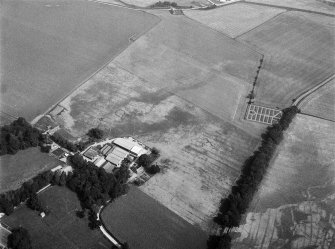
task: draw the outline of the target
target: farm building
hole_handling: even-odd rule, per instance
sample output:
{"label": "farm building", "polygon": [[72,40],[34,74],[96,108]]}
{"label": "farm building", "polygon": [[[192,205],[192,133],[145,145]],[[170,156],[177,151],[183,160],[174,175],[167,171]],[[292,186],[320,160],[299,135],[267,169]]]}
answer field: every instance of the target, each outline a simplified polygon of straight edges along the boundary
{"label": "farm building", "polygon": [[66,152],[62,149],[60,148],[55,149],[53,152],[52,150],[52,154],[58,158],[62,157]]}
{"label": "farm building", "polygon": [[114,165],[114,166],[119,167],[121,166],[121,162],[125,159],[122,157],[120,157],[112,153],[110,153],[106,158],[106,160]]}
{"label": "farm building", "polygon": [[101,167],[106,161],[103,157],[101,157],[97,158],[94,162],[94,163],[97,167]]}
{"label": "farm building", "polygon": [[104,164],[103,167],[107,173],[112,173],[115,167],[112,163],[108,162]]}
{"label": "farm building", "polygon": [[85,151],[84,156],[91,160],[93,160],[97,155],[98,157],[98,152],[94,149],[91,147]]}
{"label": "farm building", "polygon": [[103,146],[101,150],[100,150],[103,155],[107,155],[109,152],[110,150],[111,152],[112,146],[111,144],[107,144]]}
{"label": "farm building", "polygon": [[139,156],[146,153],[147,151],[133,139],[131,138],[118,138],[113,141],[113,143],[116,145],[133,154],[137,156]]}

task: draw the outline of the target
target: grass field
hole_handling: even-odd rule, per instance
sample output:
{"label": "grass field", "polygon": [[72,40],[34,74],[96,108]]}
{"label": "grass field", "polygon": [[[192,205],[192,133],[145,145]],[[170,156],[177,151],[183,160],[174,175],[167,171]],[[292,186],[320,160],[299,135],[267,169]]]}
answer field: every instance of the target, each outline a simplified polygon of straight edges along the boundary
{"label": "grass field", "polygon": [[335,126],[333,122],[299,114],[286,132],[284,140],[280,146],[261,187],[252,204],[248,214],[246,224],[241,226],[239,230],[241,234],[233,248],[271,248],[275,249],[284,248],[300,249],[305,248],[327,249],[334,248],[335,234],[333,229],[335,210],[334,196],[335,192],[335,166],[334,162],[335,150],[335,136],[334,132]]}
{"label": "grass field", "polygon": [[108,249],[112,246],[108,240],[104,238],[100,230],[96,230],[92,231],[88,226],[88,222],[87,218],[81,219],[77,218],[75,214],[75,210],[81,210],[80,204],[75,193],[72,192],[65,187],[60,187],[56,186],[48,189],[40,194],[39,193],[40,198],[44,201],[51,211],[51,214],[42,219],[37,212],[29,209],[24,205],[16,209],[14,213],[9,216],[1,217],[1,221],[13,228],[21,225],[29,231],[32,241],[32,245],[34,249],[43,249],[47,248],[52,249]]}
{"label": "grass field", "polygon": [[0,192],[1,192],[20,187],[23,182],[33,177],[39,173],[43,171],[48,170],[61,164],[62,162],[50,156],[46,153],[42,153],[39,148],[30,148],[25,150],[21,151],[14,155],[5,155],[0,157]]}
{"label": "grass field", "polygon": [[200,10],[196,11],[192,10],[184,12],[187,16],[204,24],[209,26],[209,27],[226,34],[234,38],[254,28],[277,15],[285,11],[286,10],[274,8],[262,6],[253,5],[244,3],[237,3],[233,4],[207,11]]}
{"label": "grass field", "polygon": [[311,115],[331,120],[335,121],[335,80],[333,79],[332,81],[307,97],[307,99],[302,102],[300,108],[302,112]]}
{"label": "grass field", "polygon": [[30,121],[35,117],[45,111],[63,97],[95,71],[128,46],[129,38],[139,36],[158,22],[159,18],[143,12],[116,7],[103,5],[86,1],[62,1],[54,0],[46,2],[40,1],[14,1],[3,1],[1,15],[2,20],[1,51],[2,64],[1,71],[2,76],[1,89],[1,110],[15,116],[22,116]]}
{"label": "grass field", "polygon": [[331,76],[334,72],[335,54],[333,49],[335,44],[334,39],[334,23],[333,18],[318,15],[295,12],[288,12],[280,15],[240,37],[239,40],[246,42],[254,46],[265,54],[265,59],[258,80],[256,87],[256,100],[266,105],[283,107],[289,105],[294,98],[304,91],[316,85]]}
{"label": "grass field", "polygon": [[190,224],[162,205],[135,187],[132,187],[126,196],[122,196],[112,203],[107,206],[103,211],[101,215],[102,221],[106,227],[120,242],[127,241],[131,248],[142,249],[202,249],[206,247],[207,234],[197,227]]}

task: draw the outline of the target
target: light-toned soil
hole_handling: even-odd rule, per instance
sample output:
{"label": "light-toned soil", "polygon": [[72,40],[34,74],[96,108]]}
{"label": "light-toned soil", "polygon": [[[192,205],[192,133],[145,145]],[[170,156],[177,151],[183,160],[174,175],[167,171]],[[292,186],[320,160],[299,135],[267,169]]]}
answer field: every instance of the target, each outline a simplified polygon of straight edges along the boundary
{"label": "light-toned soil", "polygon": [[191,18],[200,22],[212,28],[228,35],[233,38],[242,34],[256,27],[277,15],[285,11],[284,9],[280,9],[274,8],[243,3],[236,3],[238,4],[233,4],[211,10],[205,11],[200,10],[196,11],[192,10],[184,11],[185,14]]}
{"label": "light-toned soil", "polygon": [[30,121],[38,115],[44,112],[68,93],[79,84],[129,45],[129,38],[143,33],[158,22],[159,18],[143,12],[85,1],[65,1],[51,0],[47,2],[39,1],[6,1],[1,3],[1,56],[2,60],[1,71],[1,99],[0,103],[1,111],[17,116],[22,116]]}
{"label": "light-toned soil", "polygon": [[310,95],[301,103],[300,108],[302,112],[311,115],[331,120],[335,121],[335,80],[333,79],[332,81],[326,84],[326,85]]}
{"label": "light-toned soil", "polygon": [[315,11],[321,12],[329,14],[334,14],[335,8],[321,1],[317,0],[248,0],[249,2],[253,2],[258,3],[275,5],[285,7],[299,8],[299,9]]}
{"label": "light-toned soil", "polygon": [[254,46],[265,54],[265,58],[256,86],[256,100],[266,105],[283,107],[289,105],[294,98],[304,91],[314,86],[328,78],[334,73],[335,53],[333,49],[335,45],[334,26],[334,22],[333,18],[319,15],[296,12],[288,12],[282,14],[240,37],[239,40],[246,42]]}
{"label": "light-toned soil", "polygon": [[334,231],[335,199],[335,126],[333,122],[299,114],[286,132],[284,140],[280,146],[274,159],[247,216],[246,224],[241,226],[239,230],[240,234],[234,248],[290,248],[294,249],[303,248],[334,248],[335,235]]}

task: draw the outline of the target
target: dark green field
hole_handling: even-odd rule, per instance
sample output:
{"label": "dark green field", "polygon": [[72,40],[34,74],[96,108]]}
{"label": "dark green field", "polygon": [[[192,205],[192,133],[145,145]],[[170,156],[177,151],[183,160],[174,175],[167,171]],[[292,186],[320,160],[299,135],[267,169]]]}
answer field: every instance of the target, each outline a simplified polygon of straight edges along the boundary
{"label": "dark green field", "polygon": [[107,206],[103,211],[101,217],[106,227],[116,238],[122,242],[127,241],[131,248],[138,249],[202,249],[206,248],[207,235],[197,227],[190,224],[167,208],[141,191],[137,187],[132,187],[127,195],[120,197],[114,202]]}
{"label": "dark green field", "polygon": [[[8,113],[15,116],[23,116],[29,121],[46,110],[116,55],[129,45],[129,38],[139,36],[158,22],[159,18],[142,12],[85,1],[61,1],[57,0],[45,1],[28,1],[6,0],[1,2],[1,64],[1,112]],[[5,113],[1,117],[6,117]]]}
{"label": "dark green field", "polygon": [[40,152],[40,148],[38,147],[36,148],[31,148],[21,151],[14,155],[5,155],[0,157],[0,192],[6,191],[10,189],[14,189],[19,187],[25,181],[35,176],[40,172],[51,169],[63,163],[45,153]]}
{"label": "dark green field", "polygon": [[80,204],[75,193],[72,192],[65,187],[58,187],[54,186],[41,193],[39,196],[47,205],[51,211],[51,214],[42,219],[38,214],[38,213],[29,209],[24,205],[15,210],[15,212],[9,216],[2,217],[1,221],[13,228],[20,225],[29,230],[32,240],[32,245],[34,249],[111,249],[111,244],[106,238],[105,239],[99,229],[92,231],[88,226],[88,222],[86,218],[82,219],[76,218],[75,211],[80,209]]}

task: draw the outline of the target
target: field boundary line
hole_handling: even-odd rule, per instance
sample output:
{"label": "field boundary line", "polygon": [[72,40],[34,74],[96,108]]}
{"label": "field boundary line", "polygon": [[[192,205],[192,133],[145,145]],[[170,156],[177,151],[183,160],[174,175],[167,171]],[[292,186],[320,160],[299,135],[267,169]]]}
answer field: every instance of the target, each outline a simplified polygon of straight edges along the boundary
{"label": "field boundary line", "polygon": [[222,35],[227,38],[232,40],[232,41],[236,42],[243,47],[249,49],[255,53],[260,55],[263,56],[265,55],[260,51],[258,50],[254,47],[248,44],[242,42],[238,40],[236,40],[228,35],[209,26],[204,24],[197,20],[193,19],[190,17],[186,15],[184,15],[185,17],[194,22],[197,23],[202,26],[213,31]]}
{"label": "field boundary line", "polygon": [[[130,43],[128,42],[125,46],[120,48],[118,52],[117,52],[101,66],[77,85],[58,101],[41,114],[35,117],[30,123],[33,125],[42,117],[45,115],[58,105],[78,89],[92,78],[106,67],[124,51],[129,47],[136,41]],[[139,33],[136,37],[136,39],[138,39],[158,25],[162,20],[163,19],[158,16],[154,15],[141,10],[138,11],[140,11],[155,17],[159,19],[158,22]],[[94,0],[87,0],[92,2],[96,0]],[[116,6],[119,7],[121,6]],[[129,42],[129,37],[128,40]]]}
{"label": "field boundary line", "polygon": [[283,6],[271,4],[255,2],[252,2],[245,0],[243,2],[251,4],[265,6],[278,8],[285,9],[288,11],[297,11],[304,12],[308,13],[315,14],[323,15],[331,17],[335,17],[335,14],[326,13],[312,10],[302,9],[293,7]]}
{"label": "field boundary line", "polygon": [[[238,39],[242,36],[246,34],[255,30],[261,26],[267,23],[268,22],[269,22],[276,18],[282,14],[284,14],[288,12],[287,10],[286,10],[282,12],[277,14],[269,19],[265,21],[251,29],[234,37],[233,39]],[[237,40],[238,41],[242,42],[243,41]],[[247,2],[246,4],[248,4]]]}
{"label": "field boundary line", "polygon": [[305,100],[312,94],[324,86],[328,83],[335,78],[335,74],[332,75],[315,86],[309,89],[308,89],[295,98],[295,101],[291,104],[297,106],[299,108],[303,102]]}

